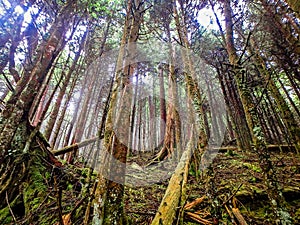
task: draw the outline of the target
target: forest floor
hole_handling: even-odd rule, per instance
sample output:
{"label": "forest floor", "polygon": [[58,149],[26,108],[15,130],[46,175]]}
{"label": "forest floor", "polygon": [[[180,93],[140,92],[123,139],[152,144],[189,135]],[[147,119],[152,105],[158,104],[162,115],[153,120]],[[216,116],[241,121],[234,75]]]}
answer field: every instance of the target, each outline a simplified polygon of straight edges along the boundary
{"label": "forest floor", "polygon": [[[239,216],[249,224],[276,224],[272,212],[269,200],[268,200],[261,170],[258,164],[258,159],[256,155],[248,152],[234,151],[231,150],[217,155],[212,164],[209,172],[201,173],[194,169],[190,169],[187,187],[187,203],[198,203],[185,210],[184,224],[214,224],[217,217],[219,224],[239,224],[235,215]],[[283,194],[287,202],[286,206],[292,217],[294,224],[300,224],[300,160],[296,153],[290,152],[281,152],[278,148],[274,148],[271,152],[271,158],[275,167],[280,187],[282,187]],[[125,195],[126,212],[132,224],[150,224],[156,213],[168,184],[168,179],[159,183],[146,186],[136,187],[126,187],[125,191]],[[139,164],[144,162],[141,158]]]}
{"label": "forest floor", "polygon": [[[178,210],[184,214],[184,224],[188,225],[197,224],[276,224],[266,192],[261,170],[258,164],[257,156],[253,153],[231,150],[220,152],[214,159],[210,168],[201,173],[191,165],[189,172],[186,194],[187,198],[185,206]],[[11,223],[6,222],[1,224],[30,224],[34,225],[47,224],[59,225],[58,217],[67,222],[63,224],[82,225],[85,218],[91,221],[93,208],[87,206],[94,190],[94,182],[98,173],[86,167],[80,162],[71,165],[62,160],[62,166],[52,168],[41,175],[41,179],[47,187],[43,192],[48,193],[42,203],[37,202],[29,216],[24,218],[24,206],[20,203],[13,205],[12,209],[13,215],[10,219]],[[148,166],[153,154],[149,153],[129,157],[129,163],[127,167],[127,180],[132,182],[131,185],[125,186],[125,211],[131,225],[146,225],[151,224],[167,188],[172,172],[170,168],[174,168],[174,161],[167,161],[163,165],[157,164],[152,164]],[[296,153],[289,151],[280,152],[276,146],[270,153],[283,194],[287,202],[286,206],[293,219],[293,224],[300,224],[300,160]],[[43,221],[31,219],[40,214]],[[38,198],[34,195],[34,201]],[[192,158],[193,163],[196,158]],[[28,223],[29,219],[33,221]]]}

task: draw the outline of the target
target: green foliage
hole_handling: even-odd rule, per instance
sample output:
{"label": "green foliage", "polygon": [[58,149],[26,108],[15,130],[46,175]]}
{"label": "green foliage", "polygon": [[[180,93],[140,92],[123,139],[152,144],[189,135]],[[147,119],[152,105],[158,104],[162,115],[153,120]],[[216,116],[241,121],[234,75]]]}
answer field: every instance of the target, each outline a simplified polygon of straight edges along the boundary
{"label": "green foliage", "polygon": [[51,178],[51,174],[47,171],[46,170],[45,177],[47,180]]}
{"label": "green foliage", "polygon": [[81,174],[83,177],[87,177],[88,176],[90,172],[90,168],[84,168],[81,170]]}
{"label": "green foliage", "polygon": [[257,139],[258,140],[263,140],[264,139],[262,130],[260,126],[255,126],[253,129],[253,133]]}
{"label": "green foliage", "polygon": [[69,183],[68,182],[67,189],[69,191],[73,189],[73,185]]}
{"label": "green foliage", "polygon": [[249,180],[250,183],[255,183],[257,181],[256,177],[251,177]]}
{"label": "green foliage", "polygon": [[254,171],[254,172],[258,172],[258,173],[262,172],[261,168],[253,164],[249,163],[243,163],[243,166]]}
{"label": "green foliage", "polygon": [[229,149],[225,154],[225,156],[232,156],[236,155],[232,149]]}
{"label": "green foliage", "polygon": [[95,19],[106,17],[110,17],[114,15],[116,11],[120,10],[122,2],[123,1],[117,0],[118,1],[106,0],[99,1],[97,0],[93,0],[88,2],[88,11],[90,16]]}
{"label": "green foliage", "polygon": [[67,164],[67,160],[63,159],[61,159],[60,162],[64,165],[66,165]]}

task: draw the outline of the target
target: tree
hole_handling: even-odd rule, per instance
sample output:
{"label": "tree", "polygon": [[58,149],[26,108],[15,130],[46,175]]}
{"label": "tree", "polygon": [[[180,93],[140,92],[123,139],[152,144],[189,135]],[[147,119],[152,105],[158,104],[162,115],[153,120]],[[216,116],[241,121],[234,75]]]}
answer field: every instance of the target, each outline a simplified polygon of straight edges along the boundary
{"label": "tree", "polygon": [[[49,30],[49,37],[43,41],[40,45],[39,51],[32,65],[30,70],[26,70],[17,85],[14,92],[6,104],[6,107],[1,114],[0,123],[0,139],[1,183],[0,181],[1,190],[0,195],[2,199],[7,199],[11,206],[9,206],[3,201],[0,206],[1,210],[1,221],[5,221],[10,212],[9,207],[13,207],[18,204],[22,204],[25,210],[24,214],[28,217],[30,221],[38,221],[40,216],[44,215],[35,215],[30,217],[31,211],[34,206],[37,202],[42,203],[47,195],[45,192],[45,184],[42,178],[42,174],[45,173],[47,167],[41,163],[43,157],[52,157],[46,149],[48,147],[44,144],[40,134],[31,125],[29,121],[29,112],[35,97],[55,59],[65,44],[65,36],[70,26],[70,21],[72,20],[74,11],[76,7],[76,1],[68,1],[59,11],[56,19],[52,24]],[[23,190],[19,190],[20,185],[24,187]],[[57,162],[54,159],[53,163]]]}
{"label": "tree", "polygon": [[55,105],[52,111],[51,110],[50,118],[48,121],[47,126],[45,130],[45,137],[49,140],[58,114],[61,104],[67,88],[70,82],[72,74],[74,74],[75,70],[75,68],[78,62],[83,49],[83,47],[85,43],[87,35],[87,30],[83,35],[79,48],[79,49],[75,56],[71,66],[67,73],[65,74],[64,75],[64,79],[63,83],[56,100]]}
{"label": "tree", "polygon": [[299,2],[296,1],[298,0],[286,0],[286,1],[291,8],[297,15],[299,18],[300,14],[300,6]]}
{"label": "tree", "polygon": [[[225,0],[196,1],[184,0],[160,1],[155,0],[101,1],[91,0],[43,1],[39,0],[21,1],[6,0],[0,3],[0,80],[0,200],[0,224],[128,224],[126,213],[128,205],[125,184],[142,185],[170,175],[170,167],[179,162],[167,185],[163,182],[158,186],[168,186],[152,223],[159,224],[183,223],[186,215],[208,224],[225,218],[223,212],[230,215],[232,222],[247,223],[233,200],[240,191],[231,192],[230,187],[219,181],[218,172],[224,169],[219,164],[228,159],[241,160],[245,171],[244,161],[249,160],[259,163],[261,173],[255,183],[265,188],[276,223],[290,224],[295,211],[288,211],[281,186],[283,175],[278,173],[277,166],[285,163],[285,158],[274,159],[269,147],[281,150],[285,155],[297,156],[290,150],[299,149],[300,87],[299,11],[295,1],[247,1]],[[208,203],[209,219],[199,220],[200,216],[187,211],[190,205],[195,205],[202,201],[204,196],[184,206],[187,200],[186,187],[190,175],[204,185],[195,183],[191,186],[206,192]],[[210,5],[218,27],[202,25],[201,11]],[[228,152],[212,161],[219,150]],[[218,192],[227,192],[228,196],[221,199]],[[156,57],[155,49],[166,58]],[[149,175],[147,169],[155,171],[156,175]],[[225,104],[227,113],[220,115]],[[229,124],[224,135],[224,122]],[[135,184],[131,182],[132,177],[139,179]],[[294,174],[298,170],[288,164]],[[132,170],[140,172],[131,176]],[[253,158],[241,158],[244,154]]]}
{"label": "tree", "polygon": [[264,174],[265,182],[267,188],[267,192],[269,199],[272,203],[274,214],[281,223],[285,223],[290,224],[291,220],[289,213],[285,210],[285,201],[278,187],[276,175],[274,172],[274,168],[269,158],[270,158],[268,151],[266,147],[266,143],[257,115],[254,110],[254,104],[251,97],[249,88],[245,83],[243,78],[245,71],[241,70],[243,69],[236,51],[233,35],[233,23],[232,19],[233,17],[230,0],[226,0],[224,3],[224,13],[226,29],[226,47],[228,54],[229,60],[232,66],[232,69],[234,74],[234,78],[237,82],[237,86],[243,105],[246,116],[247,123],[249,127],[251,133],[253,144],[253,150],[258,154],[260,161],[260,165]]}
{"label": "tree", "polygon": [[[128,147],[127,145],[129,142],[127,138],[128,129],[130,122],[130,113],[128,113],[131,105],[132,91],[130,85],[130,81],[135,69],[135,65],[129,62],[135,57],[135,43],[138,38],[138,34],[144,11],[144,2],[140,1],[134,2],[130,0],[127,3],[126,16],[120,50],[116,67],[116,83],[112,92],[105,129],[104,139],[105,145],[105,152],[111,155],[114,159],[120,161],[119,165],[112,164],[111,159],[105,158],[101,167],[99,178],[100,182],[98,183],[94,205],[96,213],[93,219],[94,223],[98,221],[103,221],[103,224],[110,224],[114,223],[121,224],[126,224],[126,218],[124,214],[123,196],[125,179],[125,166],[127,157]],[[129,46],[129,57],[125,55],[126,46]],[[116,135],[114,128],[117,125],[119,131]],[[119,106],[118,102],[122,96],[122,100]],[[123,69],[123,59],[125,66]],[[119,140],[121,136],[124,140]]]}

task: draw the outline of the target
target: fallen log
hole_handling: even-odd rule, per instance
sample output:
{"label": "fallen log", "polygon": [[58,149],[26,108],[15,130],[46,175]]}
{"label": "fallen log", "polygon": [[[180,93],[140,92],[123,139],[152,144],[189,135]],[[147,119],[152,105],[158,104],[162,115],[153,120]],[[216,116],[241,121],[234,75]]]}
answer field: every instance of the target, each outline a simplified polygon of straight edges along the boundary
{"label": "fallen log", "polygon": [[52,150],[51,152],[56,156],[70,152],[71,152],[78,149],[82,147],[84,147],[92,143],[96,142],[98,138],[101,139],[101,136],[100,138],[98,137],[92,137],[94,138],[87,139],[79,143],[76,143],[69,146],[67,146],[57,150]]}
{"label": "fallen log", "polygon": [[[267,147],[268,151],[277,152],[282,151],[291,152],[296,152],[295,146],[293,145],[280,144],[276,145],[272,144],[267,145]],[[226,146],[224,147],[215,147],[210,149],[215,150],[217,150],[222,153],[224,153],[228,151],[235,151],[239,150],[237,146]]]}
{"label": "fallen log", "polygon": [[169,184],[166,191],[158,210],[151,224],[152,225],[168,225],[173,224],[174,220],[176,219],[176,215],[177,211],[181,206],[183,202],[181,198],[184,191],[188,174],[188,169],[192,151],[192,141],[191,139],[189,143],[188,143],[186,151],[183,153],[174,173],[170,179]]}

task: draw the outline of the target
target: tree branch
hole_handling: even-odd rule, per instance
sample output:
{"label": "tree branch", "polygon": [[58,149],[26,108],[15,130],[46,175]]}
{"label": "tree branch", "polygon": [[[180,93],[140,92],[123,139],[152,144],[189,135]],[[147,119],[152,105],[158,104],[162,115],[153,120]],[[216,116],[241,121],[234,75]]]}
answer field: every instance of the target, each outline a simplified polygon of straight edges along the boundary
{"label": "tree branch", "polygon": [[84,147],[92,143],[96,142],[98,138],[103,140],[104,136],[99,136],[101,137],[95,137],[88,139],[85,140],[79,143],[76,143],[69,146],[67,146],[57,150],[53,150],[51,151],[55,156],[63,154],[70,152],[71,152],[78,149],[82,147]]}

